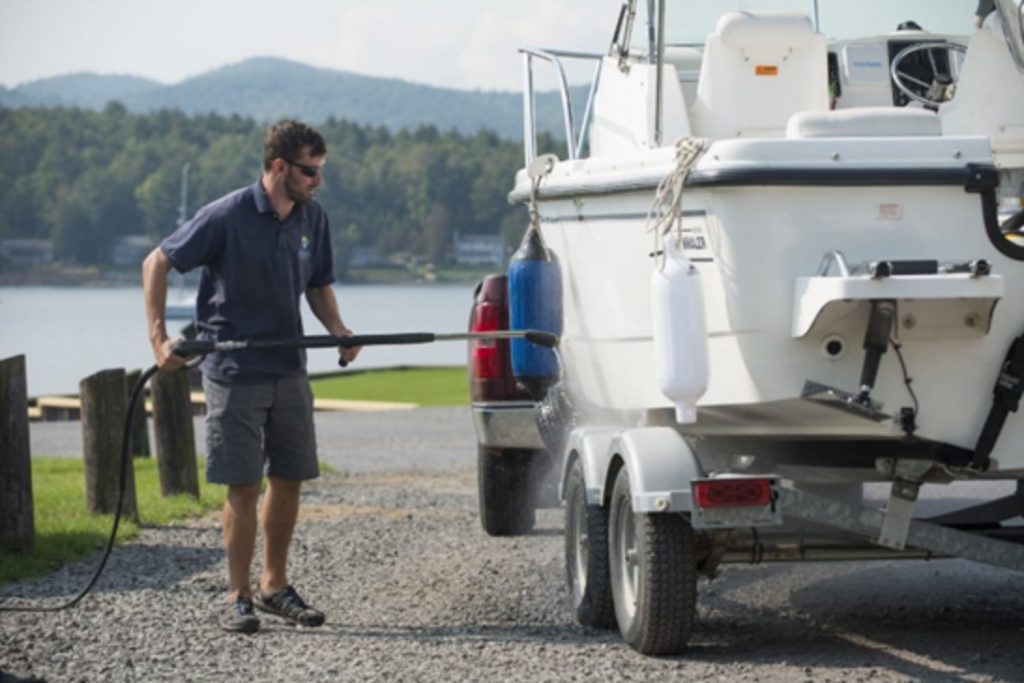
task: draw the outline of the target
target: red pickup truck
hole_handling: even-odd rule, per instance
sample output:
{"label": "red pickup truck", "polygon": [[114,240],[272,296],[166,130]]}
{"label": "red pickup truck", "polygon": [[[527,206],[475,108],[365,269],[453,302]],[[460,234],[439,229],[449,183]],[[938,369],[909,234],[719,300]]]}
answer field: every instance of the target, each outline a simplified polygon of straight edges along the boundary
{"label": "red pickup truck", "polygon": [[[469,345],[468,372],[472,412],[478,443],[478,486],[481,523],[487,533],[494,536],[526,534],[534,527],[536,508],[557,506],[557,469],[544,446],[535,417],[535,406],[527,391],[517,384],[513,375],[508,340],[484,341],[470,340]],[[506,275],[489,275],[476,287],[469,323],[470,332],[489,332],[509,329],[508,287]]]}

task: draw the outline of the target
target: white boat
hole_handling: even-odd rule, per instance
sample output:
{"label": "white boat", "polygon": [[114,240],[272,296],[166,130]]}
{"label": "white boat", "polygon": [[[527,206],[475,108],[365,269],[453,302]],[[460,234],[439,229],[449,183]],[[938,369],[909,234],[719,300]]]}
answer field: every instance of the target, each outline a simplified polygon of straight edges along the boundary
{"label": "white boat", "polygon": [[165,307],[165,317],[168,319],[184,319],[191,320],[196,317],[196,291],[186,287],[184,278],[181,278],[179,285],[174,296],[169,298]]}
{"label": "white boat", "polygon": [[167,303],[165,317],[168,319],[193,319],[195,316],[195,301],[185,299]]}
{"label": "white boat", "polygon": [[[1024,371],[1024,324],[1024,247],[1019,240],[1024,172],[1024,20],[1016,0],[996,0],[996,11],[975,29],[972,3],[875,1],[701,2],[690,0],[626,0],[608,51],[593,55],[526,48],[526,159],[510,197],[516,203],[536,201],[540,232],[561,266],[564,316],[560,350],[562,378],[540,406],[551,446],[562,460],[570,586],[579,620],[599,627],[616,621],[627,642],[644,653],[676,652],[684,646],[692,623],[695,575],[739,559],[839,559],[955,555],[1024,570],[1024,534],[1012,527],[1024,509],[1024,418],[1014,415]],[[658,338],[667,325],[652,312],[652,279],[675,246],[700,275],[706,334],[678,341]],[[534,68],[540,60],[554,65],[563,82],[567,147],[556,160],[536,154],[532,109]],[[913,512],[921,488],[970,480],[1017,480],[1017,493],[927,523]],[[707,373],[693,421],[677,422],[690,408],[663,393],[665,366],[707,357]],[[570,104],[561,63],[592,59],[596,72],[582,118]],[[865,482],[893,483],[884,509],[864,508],[860,493]],[[672,176],[682,181],[656,202],[659,185]],[[749,505],[728,496],[754,495]]]}

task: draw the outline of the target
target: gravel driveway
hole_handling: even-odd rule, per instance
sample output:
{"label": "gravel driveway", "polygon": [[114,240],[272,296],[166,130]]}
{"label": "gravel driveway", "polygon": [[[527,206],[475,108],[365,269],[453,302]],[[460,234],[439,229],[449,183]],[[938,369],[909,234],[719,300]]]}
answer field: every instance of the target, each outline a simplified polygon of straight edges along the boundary
{"label": "gravel driveway", "polygon": [[[897,680],[1018,681],[1024,679],[1024,576],[960,561],[730,566],[713,582],[700,582],[700,616],[689,653],[675,658],[647,658],[631,652],[614,633],[586,630],[573,621],[565,593],[560,510],[542,512],[536,534],[518,539],[493,539],[483,534],[477,521],[472,428],[463,410],[423,410],[406,413],[348,415],[320,428],[325,459],[351,473],[323,479],[307,488],[293,556],[292,580],[329,618],[322,629],[296,629],[265,616],[261,632],[254,636],[224,634],[215,627],[226,579],[215,515],[174,527],[145,529],[140,540],[116,551],[96,591],[74,610],[55,615],[0,614],[0,670],[53,681],[608,680],[893,681]],[[52,602],[72,595],[92,571],[94,558],[39,580],[6,587],[0,595]]]}

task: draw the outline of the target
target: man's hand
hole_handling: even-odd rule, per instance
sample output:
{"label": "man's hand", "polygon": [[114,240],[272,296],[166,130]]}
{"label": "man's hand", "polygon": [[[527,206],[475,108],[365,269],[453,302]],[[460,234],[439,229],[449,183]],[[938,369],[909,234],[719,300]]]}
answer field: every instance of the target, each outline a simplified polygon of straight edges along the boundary
{"label": "man's hand", "polygon": [[[354,361],[361,350],[362,346],[354,346],[352,347],[339,347],[339,354],[340,360],[343,365],[347,365]],[[342,330],[334,336],[343,337],[351,337],[355,336],[353,332],[347,328],[342,328]]]}
{"label": "man's hand", "polygon": [[153,349],[156,362],[158,368],[163,371],[173,371],[183,368],[186,364],[188,359],[174,353],[173,350],[182,340],[178,337],[173,339],[167,339],[161,342],[153,344]]}

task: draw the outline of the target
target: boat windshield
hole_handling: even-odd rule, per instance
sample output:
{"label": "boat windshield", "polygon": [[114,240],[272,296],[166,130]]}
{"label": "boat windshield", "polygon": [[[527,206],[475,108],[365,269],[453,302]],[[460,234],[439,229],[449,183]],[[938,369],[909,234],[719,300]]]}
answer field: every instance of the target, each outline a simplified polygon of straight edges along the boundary
{"label": "boat windshield", "polygon": [[[977,0],[833,0],[734,0],[730,3],[719,0],[666,0],[666,43],[670,45],[684,45],[701,46],[714,28],[719,17],[730,10],[746,11],[771,10],[804,13],[813,19],[817,13],[819,28],[831,41],[887,34],[910,22],[931,33],[941,34],[966,35],[973,31]],[[1014,0],[1005,0],[1008,5],[1015,5]]]}

